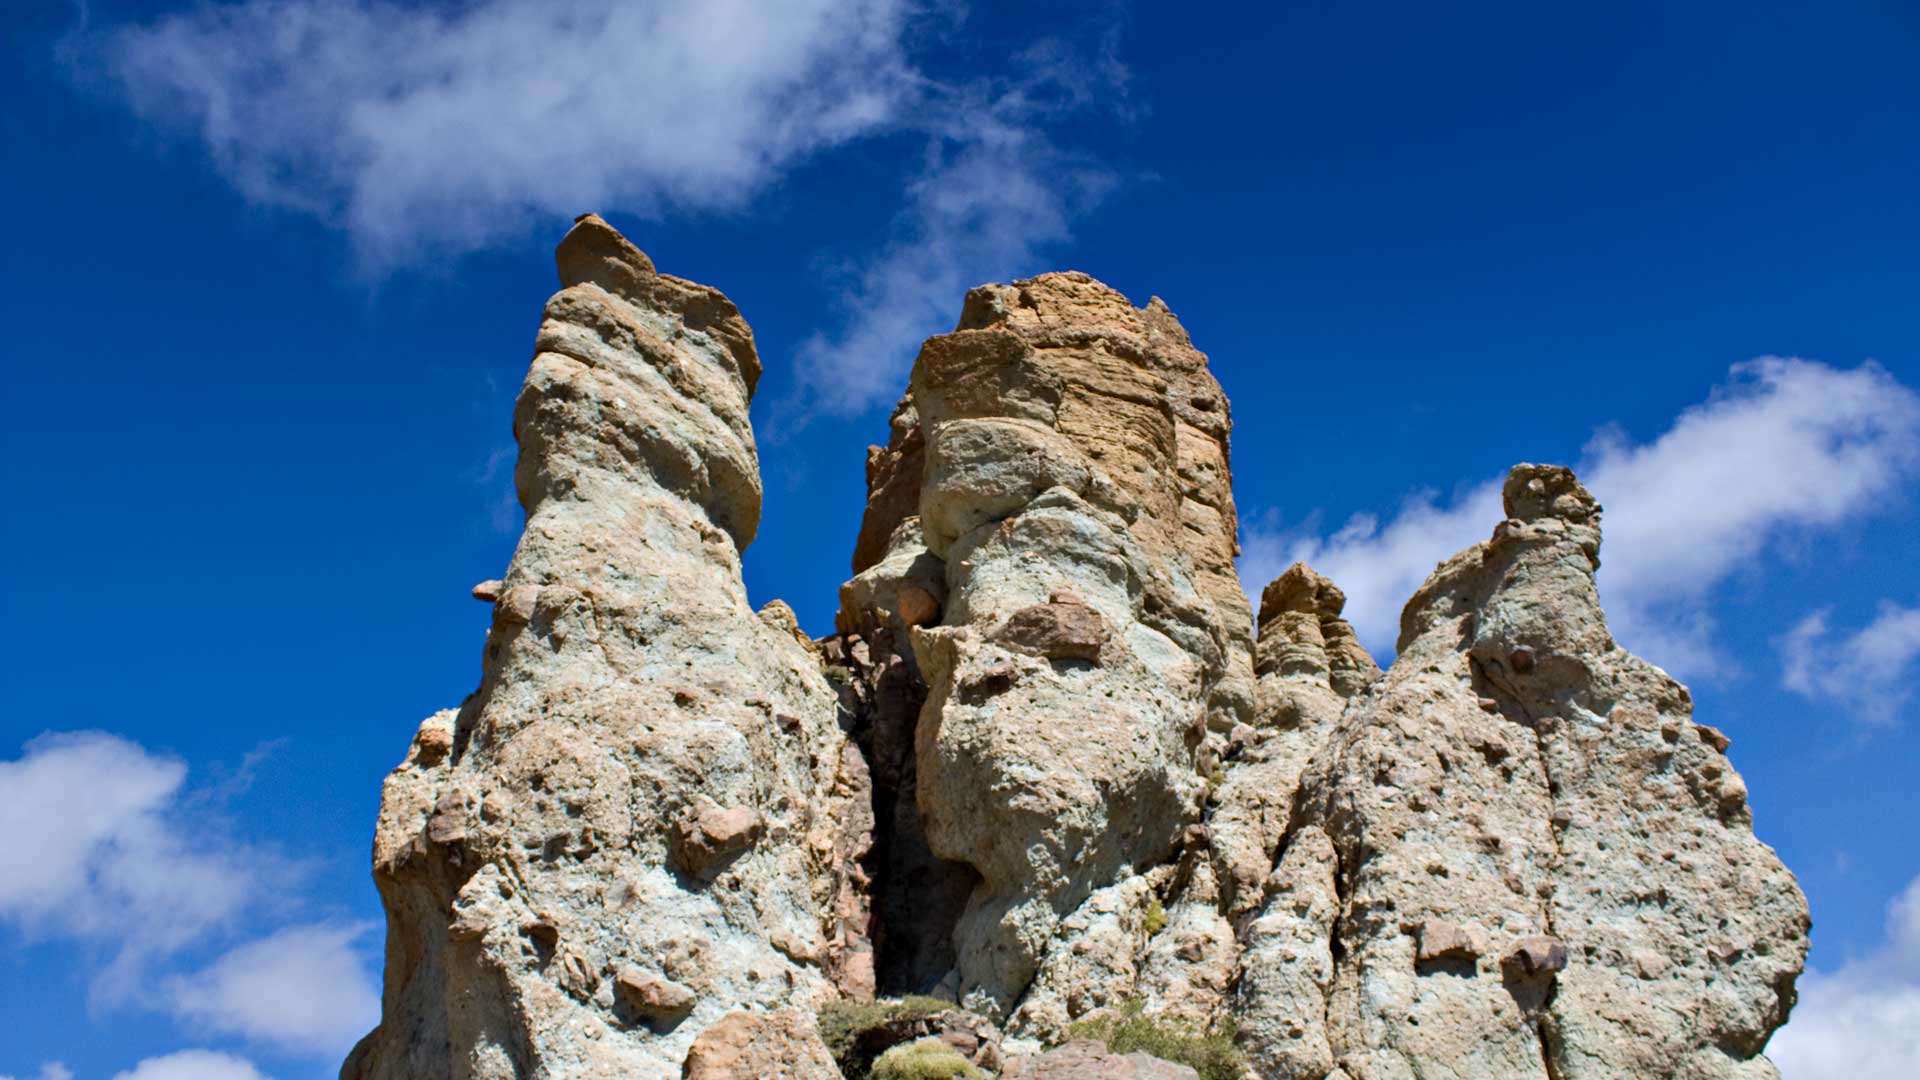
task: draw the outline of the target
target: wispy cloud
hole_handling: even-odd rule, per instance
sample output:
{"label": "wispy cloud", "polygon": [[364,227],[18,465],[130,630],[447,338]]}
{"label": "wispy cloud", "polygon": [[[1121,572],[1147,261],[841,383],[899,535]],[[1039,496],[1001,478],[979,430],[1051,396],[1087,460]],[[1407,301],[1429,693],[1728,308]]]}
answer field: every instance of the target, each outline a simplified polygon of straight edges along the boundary
{"label": "wispy cloud", "polygon": [[921,338],[951,326],[966,287],[1035,270],[1039,252],[1069,237],[1073,219],[1111,184],[1109,173],[1055,137],[1069,117],[1127,115],[1126,76],[1115,55],[1119,10],[1103,10],[1064,37],[1045,38],[1009,56],[945,57],[936,46],[966,19],[965,5],[919,0],[668,0],[638,5],[605,0],[490,0],[430,9],[369,0],[250,0],[199,7],[107,33],[101,48],[112,76],[140,113],[196,132],[218,170],[251,202],[317,215],[346,229],[370,272],[476,250],[592,209],[645,216],[740,211],[800,162],[857,140],[903,134],[924,141],[924,159],[899,178],[901,201],[889,243],[835,259],[848,281],[834,320],[799,348],[795,383],[775,426],[797,426],[816,413],[852,415],[895,398]]}
{"label": "wispy cloud", "polygon": [[848,320],[837,333],[818,333],[803,344],[798,357],[797,387],[782,415],[854,415],[897,398],[923,338],[952,328],[967,288],[1043,269],[1035,264],[1044,250],[1070,238],[1073,219],[1112,188],[1112,175],[1057,143],[1047,132],[1061,118],[1091,111],[1117,115],[1126,111],[1127,72],[1115,57],[1117,29],[1110,21],[1082,41],[1053,40],[1031,47],[1019,60],[1020,77],[1000,86],[967,86],[947,94],[924,173],[913,183],[890,245],[856,274],[840,299]]}
{"label": "wispy cloud", "polygon": [[1920,1076],[1920,878],[1915,878],[1889,906],[1884,942],[1873,952],[1830,973],[1808,970],[1797,982],[1799,997],[1788,1024],[1774,1035],[1766,1051],[1788,1080],[1852,1080],[1863,1077]]}
{"label": "wispy cloud", "polygon": [[452,6],[421,6],[366,0],[248,0],[235,4],[204,5],[114,32],[105,45],[112,72],[144,114],[194,128],[222,174],[252,201],[317,214],[349,228],[364,257],[375,266],[472,250],[520,233],[533,221],[610,208],[642,214],[735,208],[801,157],[896,124],[923,81],[906,59],[903,39],[916,6],[905,0],[667,0],[639,5],[607,0],[487,0]]}
{"label": "wispy cloud", "polygon": [[91,977],[95,1005],[162,1010],[203,1029],[236,1035],[291,1052],[328,1056],[344,1052],[377,1015],[377,991],[354,945],[361,928],[308,925],[289,927],[232,948],[198,972],[192,961],[266,917],[287,913],[269,900],[297,880],[299,870],[280,855],[229,837],[200,793],[186,789],[186,765],[108,733],[46,734],[27,743],[20,759],[0,760],[0,859],[9,869],[0,879],[0,922],[36,939],[64,939],[109,958]]}
{"label": "wispy cloud", "polygon": [[143,1059],[133,1069],[117,1073],[113,1080],[270,1080],[246,1059],[223,1053],[205,1050],[185,1050],[158,1057]]}
{"label": "wispy cloud", "polygon": [[1822,610],[1809,615],[1780,640],[1784,685],[1799,694],[1842,706],[1870,725],[1890,724],[1912,696],[1916,661],[1920,659],[1920,607],[1905,607],[1884,601],[1874,620],[1852,633],[1830,631],[1830,611]]}
{"label": "wispy cloud", "polygon": [[[1659,664],[1698,676],[1720,667],[1709,600],[1731,576],[1756,564],[1782,537],[1799,530],[1830,528],[1869,515],[1914,474],[1920,459],[1920,396],[1875,364],[1843,369],[1808,360],[1768,357],[1738,365],[1707,401],[1687,409],[1657,438],[1639,445],[1617,430],[1601,431],[1580,454],[1574,466],[1606,508],[1601,589],[1617,639]],[[1371,650],[1391,653],[1401,606],[1441,559],[1487,536],[1501,516],[1498,477],[1463,484],[1450,500],[1420,492],[1389,515],[1358,515],[1330,534],[1273,521],[1249,528],[1241,571],[1250,593],[1294,559],[1307,559],[1347,590],[1349,615]],[[1553,461],[1555,448],[1545,447],[1539,458]]]}

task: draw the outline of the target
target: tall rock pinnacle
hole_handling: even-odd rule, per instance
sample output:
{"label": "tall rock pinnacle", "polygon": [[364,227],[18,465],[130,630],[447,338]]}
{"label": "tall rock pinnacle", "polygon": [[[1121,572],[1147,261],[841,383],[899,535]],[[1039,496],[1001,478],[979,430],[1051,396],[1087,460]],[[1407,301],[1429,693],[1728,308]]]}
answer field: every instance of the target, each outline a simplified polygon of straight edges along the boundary
{"label": "tall rock pinnacle", "polygon": [[[739,562],[759,523],[761,481],[747,407],[760,370],[751,331],[720,292],[667,276],[596,216],[569,232],[514,420],[526,530],[504,577],[474,589],[493,606],[477,691],[424,723],[383,791],[373,868],[389,922],[383,1019],[343,1066],[342,1079],[829,1080],[865,1076],[876,1059],[972,1076],[1195,1076],[1193,1069],[1074,1040],[1103,1024],[1159,1024],[1166,1053],[1239,1080],[1777,1078],[1763,1047],[1788,1014],[1808,944],[1806,900],[1753,825],[1725,735],[1693,721],[1686,688],[1614,643],[1599,603],[1600,505],[1566,468],[1517,465],[1491,538],[1444,561],[1405,607],[1396,661],[1383,673],[1354,636],[1337,584],[1301,563],[1265,586],[1256,621],[1237,578],[1227,399],[1177,319],[1157,298],[1141,308],[1083,273],[1052,274],[969,292],[956,330],[927,340],[868,472],[868,500],[832,636],[809,641],[784,603],[749,607]],[[945,1004],[869,1002],[929,994]]]}
{"label": "tall rock pinnacle", "polygon": [[738,562],[757,525],[761,492],[747,405],[759,368],[749,327],[719,292],[664,275],[599,218],[583,218],[558,248],[562,290],[549,301],[513,424],[522,452],[515,476],[528,525],[496,596],[479,689],[457,710],[429,719],[385,787],[374,866],[389,921],[383,1019],[342,1070],[345,1078],[678,1077],[697,1034],[733,1011],[800,1007],[804,1030],[838,979],[856,988],[872,984],[863,943],[842,938],[832,916],[859,870],[870,803],[863,762],[837,726],[835,697],[785,609],[750,610]]}

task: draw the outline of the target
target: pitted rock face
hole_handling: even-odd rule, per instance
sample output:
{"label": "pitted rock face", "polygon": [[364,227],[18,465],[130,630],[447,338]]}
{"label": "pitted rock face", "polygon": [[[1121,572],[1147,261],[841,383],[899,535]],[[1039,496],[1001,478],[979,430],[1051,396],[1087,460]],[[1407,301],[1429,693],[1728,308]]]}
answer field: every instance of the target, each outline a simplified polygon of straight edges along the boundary
{"label": "pitted rock face", "polygon": [[1235,573],[1226,398],[1164,303],[1139,308],[1084,274],[1056,274],[970,292],[957,330],[926,341],[885,446],[868,457],[869,498],[833,638],[809,640],[786,604],[748,607],[739,555],[759,526],[760,478],[747,405],[760,369],[750,330],[720,293],[664,275],[605,223],[588,216],[569,234],[514,422],[527,527],[507,572],[472,590],[493,612],[478,691],[422,724],[384,789],[373,862],[389,924],[383,1019],[343,1066],[343,1079],[580,1077],[831,1080],[838,1072],[815,1018],[825,1003],[912,992],[958,999],[933,1030],[916,1020],[866,1029],[860,1061],[929,1035],[1001,1076],[1192,1076],[1187,1067],[1072,1041],[1087,1020],[1135,1013],[1194,1032],[1231,1025],[1250,1074],[1265,1080],[1405,1080],[1410,1077],[1763,1079],[1777,1075],[1760,1051],[1791,1005],[1806,949],[1806,901],[1753,826],[1726,734],[1694,722],[1686,688],[1614,644],[1598,601],[1601,506],[1564,467],[1516,466],[1490,539],[1444,561],[1404,608],[1396,662],[1382,674],[1344,619],[1340,588],[1302,563],[1265,587],[1254,625]]}
{"label": "pitted rock face", "polygon": [[[528,525],[501,583],[485,592],[497,601],[479,688],[458,712],[430,719],[385,789],[374,864],[389,922],[384,1018],[342,1070],[346,1078],[608,1076],[677,1079],[697,1035],[724,1017],[798,1007],[805,1017],[841,983],[872,988],[863,919],[850,939],[834,916],[857,881],[871,821],[864,771],[847,774],[834,696],[815,657],[777,617],[752,611],[740,579],[739,556],[759,521],[760,483],[747,406],[758,369],[749,328],[719,292],[656,273],[647,258],[597,218],[587,217],[560,244],[561,291],[550,300],[513,424],[522,451],[516,477]],[[805,1042],[811,1023],[775,1025],[785,1038]]]}
{"label": "pitted rock face", "polygon": [[[1488,540],[1444,562],[1406,607],[1400,654],[1383,681],[1349,707],[1301,783],[1299,817],[1332,837],[1341,869],[1337,968],[1326,999],[1326,1028],[1334,1056],[1354,1080],[1447,1069],[1463,1075],[1570,1078],[1627,1076],[1762,1077],[1778,1075],[1759,1052],[1786,1014],[1806,951],[1807,911],[1793,877],[1752,833],[1743,787],[1712,739],[1691,722],[1688,693],[1663,672],[1615,646],[1593,587],[1600,543],[1599,506],[1567,469],[1522,464],[1505,483],[1507,517]],[[1488,947],[1473,949],[1472,963],[1420,964],[1426,929],[1447,924],[1483,929]],[[1454,956],[1464,956],[1454,933],[1439,935]]]}
{"label": "pitted rock face", "polygon": [[[1042,973],[1055,927],[1095,892],[1168,857],[1205,791],[1199,763],[1219,758],[1229,730],[1253,715],[1248,611],[1231,562],[1237,551],[1227,464],[1228,416],[1224,397],[1178,323],[1157,299],[1142,310],[1084,274],[1054,274],[970,292],[957,330],[925,342],[886,446],[869,455],[869,508],[854,558],[858,574],[843,591],[842,630],[868,638],[888,625],[894,649],[911,643],[910,665],[928,701],[916,725],[916,792],[929,846],[941,859],[967,864],[983,878],[954,932],[961,990],[971,1004],[997,1016],[1024,999],[1029,1014],[1056,1016]],[[937,622],[904,617],[930,611],[911,576],[930,562],[943,569]]]}

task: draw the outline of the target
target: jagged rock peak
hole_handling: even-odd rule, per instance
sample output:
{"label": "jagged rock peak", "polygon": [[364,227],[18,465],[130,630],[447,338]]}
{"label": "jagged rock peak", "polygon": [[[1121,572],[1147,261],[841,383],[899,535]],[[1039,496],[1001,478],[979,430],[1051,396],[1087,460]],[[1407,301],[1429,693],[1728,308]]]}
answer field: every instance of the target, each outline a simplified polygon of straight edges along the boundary
{"label": "jagged rock peak", "polygon": [[1285,613],[1305,613],[1321,618],[1337,618],[1343,612],[1346,600],[1344,592],[1328,578],[1318,573],[1308,563],[1296,562],[1263,589],[1257,622],[1263,627]]}
{"label": "jagged rock peak", "polygon": [[[1724,755],[1725,737],[1691,721],[1691,697],[1668,675],[1614,645],[1595,591],[1599,506],[1566,468],[1522,464],[1505,483],[1507,514],[1489,538],[1444,562],[1408,605],[1398,657],[1383,679],[1350,705],[1301,781],[1293,833],[1332,838],[1340,909],[1323,1004],[1327,1050],[1308,1055],[1358,1079],[1446,1071],[1458,1075],[1553,1078],[1648,1076],[1758,1078],[1778,1075],[1759,1053],[1788,1010],[1806,951],[1807,907],[1790,873],[1752,833],[1744,786]],[[1296,984],[1289,995],[1248,1003],[1248,1019],[1315,1004]],[[1253,1040],[1262,1061],[1298,1060],[1296,1043],[1268,1033]]]}

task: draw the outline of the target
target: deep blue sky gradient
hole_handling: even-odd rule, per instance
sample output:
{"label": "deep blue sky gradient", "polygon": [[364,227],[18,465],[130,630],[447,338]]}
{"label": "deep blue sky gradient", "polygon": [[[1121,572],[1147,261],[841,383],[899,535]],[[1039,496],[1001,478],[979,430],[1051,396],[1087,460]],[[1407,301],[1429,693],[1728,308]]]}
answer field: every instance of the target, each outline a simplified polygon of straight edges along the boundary
{"label": "deep blue sky gradient", "polygon": [[[1337,522],[1426,488],[1448,491],[1525,459],[1571,459],[1602,424],[1648,439],[1753,355],[1802,355],[1849,367],[1874,358],[1910,387],[1920,374],[1920,8],[1859,0],[1813,4],[1413,5],[1143,6],[1130,15],[1119,53],[1132,75],[1131,121],[1099,120],[1078,135],[1118,182],[1041,266],[1087,270],[1136,299],[1162,295],[1208,353],[1235,406],[1235,487],[1243,514]],[[378,920],[366,863],[380,784],[420,719],[473,687],[487,612],[466,589],[501,572],[514,546],[509,419],[565,219],[498,250],[368,278],[339,230],[305,216],[244,204],[191,141],[149,126],[55,53],[72,16],[58,8],[11,13],[3,61],[0,299],[6,333],[0,757],[43,730],[105,729],[184,758],[206,784],[267,743],[273,750],[226,811],[240,833],[319,866],[307,911]],[[1763,838],[1777,846],[1813,900],[1816,964],[1830,967],[1877,941],[1883,904],[1920,868],[1910,779],[1920,761],[1919,716],[1877,733],[1780,689],[1773,640],[1816,606],[1858,626],[1882,599],[1920,602],[1920,519],[1910,490],[1872,519],[1792,545],[1724,590],[1719,640],[1741,670],[1695,688],[1699,719],[1730,732]],[[790,431],[772,405],[791,394],[794,349],[841,318],[839,266],[882,245],[919,146],[903,137],[814,158],[740,213],[648,222],[597,206],[670,272],[721,287],[753,323],[768,368],[758,402],[767,508],[745,572],[754,599],[786,598],[814,633],[827,633],[862,505],[864,447],[884,436],[885,409]],[[69,944],[0,938],[0,1071],[28,1074],[51,1057],[95,1078],[183,1044],[170,1024],[135,1010],[88,1011],[88,965]],[[992,53],[1029,29],[1012,11],[976,6],[973,47]],[[330,1075],[333,1064],[257,1054],[281,1078]]]}

